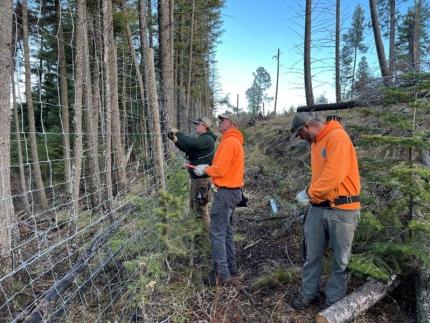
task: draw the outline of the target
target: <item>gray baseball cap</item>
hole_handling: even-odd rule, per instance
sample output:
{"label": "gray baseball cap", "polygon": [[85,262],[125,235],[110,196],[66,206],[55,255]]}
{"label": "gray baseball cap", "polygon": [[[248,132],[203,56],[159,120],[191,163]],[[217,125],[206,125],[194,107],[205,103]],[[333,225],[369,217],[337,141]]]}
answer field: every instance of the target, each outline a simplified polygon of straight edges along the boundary
{"label": "gray baseball cap", "polygon": [[295,138],[297,137],[299,132],[304,126],[309,121],[318,119],[316,115],[308,112],[299,112],[294,115],[294,116],[292,121],[290,130],[292,134],[292,137]]}
{"label": "gray baseball cap", "polygon": [[233,114],[229,113],[231,114],[226,114],[218,115],[218,117],[221,121],[223,119],[227,119],[229,120],[234,124],[237,126],[238,124],[238,120],[237,115]]}
{"label": "gray baseball cap", "polygon": [[208,129],[212,127],[212,122],[209,118],[205,117],[201,117],[196,120],[192,120],[192,123],[195,124],[202,124],[208,128]]}

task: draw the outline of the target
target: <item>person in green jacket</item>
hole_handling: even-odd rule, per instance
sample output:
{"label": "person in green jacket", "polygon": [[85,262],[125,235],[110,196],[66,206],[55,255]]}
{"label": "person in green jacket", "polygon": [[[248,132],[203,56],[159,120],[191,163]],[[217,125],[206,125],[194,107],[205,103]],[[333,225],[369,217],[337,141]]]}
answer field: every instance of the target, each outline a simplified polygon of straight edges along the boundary
{"label": "person in green jacket", "polygon": [[[171,129],[168,134],[168,138],[172,140],[179,149],[185,153],[191,165],[197,165],[206,164],[211,165],[214,156],[216,136],[211,130],[212,123],[210,119],[205,117],[203,117],[191,122],[195,125],[195,132],[198,137],[190,137],[181,132],[179,132],[175,129]],[[191,181],[190,192],[190,208],[201,217],[207,230],[210,228],[210,218],[208,208],[208,204],[211,199],[211,178],[206,174],[199,176],[196,175],[191,168],[188,169]]]}

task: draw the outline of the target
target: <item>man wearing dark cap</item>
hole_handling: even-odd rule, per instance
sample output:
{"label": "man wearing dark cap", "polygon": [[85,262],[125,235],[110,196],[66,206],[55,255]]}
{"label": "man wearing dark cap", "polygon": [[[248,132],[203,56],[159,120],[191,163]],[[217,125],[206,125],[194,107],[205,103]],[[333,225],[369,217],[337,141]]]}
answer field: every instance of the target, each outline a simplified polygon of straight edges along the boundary
{"label": "man wearing dark cap", "polygon": [[292,307],[298,310],[302,310],[306,308],[319,298],[319,287],[325,251],[329,246],[332,250],[332,265],[331,274],[325,289],[326,304],[330,305],[345,296],[347,284],[345,271],[351,255],[351,247],[360,210],[360,179],[356,154],[355,150],[349,136],[338,121],[332,120],[324,123],[312,113],[296,113],[292,121],[291,130],[294,138],[297,136],[311,144],[311,168],[312,174],[310,186],[297,194],[296,198],[299,204],[305,206],[310,205],[304,225],[304,231],[306,250],[306,258],[303,269],[302,295],[293,301]]}
{"label": "man wearing dark cap", "polygon": [[242,133],[237,128],[237,122],[234,115],[219,115],[219,128],[222,134],[221,142],[216,151],[212,166],[206,165],[199,165],[193,171],[198,175],[208,174],[217,188],[212,205],[211,212],[210,238],[211,242],[212,264],[212,271],[210,275],[205,282],[210,285],[215,285],[217,281],[221,284],[227,284],[232,276],[237,275],[237,267],[234,248],[233,225],[233,216],[235,208],[242,198],[242,188],[244,184],[244,151],[243,147],[244,141]]}
{"label": "man wearing dark cap", "polygon": [[[168,133],[168,138],[172,140],[179,149],[185,153],[190,164],[195,165],[202,165],[200,164],[211,165],[215,151],[215,145],[216,137],[211,130],[212,123],[210,119],[205,117],[192,121],[195,126],[195,133],[199,136],[195,137],[190,137],[181,132],[179,132],[175,129],[171,129]],[[211,182],[210,178],[207,174],[197,175],[190,168],[188,169],[191,181],[190,190],[190,208],[201,217],[207,230],[209,230],[210,220],[208,209],[208,204],[211,198]]]}

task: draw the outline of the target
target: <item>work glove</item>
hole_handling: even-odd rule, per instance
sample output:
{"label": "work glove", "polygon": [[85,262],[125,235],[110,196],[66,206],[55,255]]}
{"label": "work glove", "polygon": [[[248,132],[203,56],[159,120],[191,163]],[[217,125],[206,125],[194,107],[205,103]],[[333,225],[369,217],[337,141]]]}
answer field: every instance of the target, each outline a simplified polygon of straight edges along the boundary
{"label": "work glove", "polygon": [[197,176],[201,176],[205,174],[205,169],[210,165],[206,164],[201,164],[203,165],[198,165],[194,168],[194,172]]}
{"label": "work glove", "polygon": [[296,199],[299,205],[303,206],[307,206],[309,204],[310,200],[308,195],[306,189],[302,191],[301,191],[296,195]]}
{"label": "work glove", "polygon": [[169,130],[167,134],[167,137],[171,140],[175,142],[177,141],[176,133],[179,131],[175,128],[173,128]]}

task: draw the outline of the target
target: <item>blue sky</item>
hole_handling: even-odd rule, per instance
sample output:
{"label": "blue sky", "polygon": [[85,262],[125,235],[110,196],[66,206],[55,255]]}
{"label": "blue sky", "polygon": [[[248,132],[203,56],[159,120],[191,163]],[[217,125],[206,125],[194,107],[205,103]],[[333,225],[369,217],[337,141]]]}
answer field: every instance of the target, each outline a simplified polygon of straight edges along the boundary
{"label": "blue sky", "polygon": [[[224,32],[221,38],[222,43],[217,47],[217,65],[220,87],[219,96],[229,95],[231,103],[236,104],[236,97],[239,93],[239,107],[246,110],[247,104],[245,90],[251,86],[253,79],[252,73],[260,66],[264,67],[272,77],[272,86],[266,94],[275,96],[276,70],[276,61],[273,57],[279,47],[281,52],[280,61],[280,69],[277,111],[281,112],[291,106],[305,105],[303,81],[303,62],[302,58],[304,23],[303,13],[305,1],[297,0],[292,1],[282,0],[227,0],[222,12],[223,26]],[[314,0],[315,8],[313,19],[313,48],[311,54],[313,61],[312,66],[314,98],[323,95],[330,101],[334,101],[334,43],[334,39],[335,15],[335,0],[322,0],[318,2]],[[370,19],[368,8],[369,4],[368,0],[343,0],[342,5],[342,28],[344,32],[349,28],[352,14],[356,5],[361,4],[365,10],[366,18]],[[366,56],[370,66],[375,75],[379,74],[379,69],[374,48],[373,34],[371,29],[365,29],[366,41],[370,48]],[[269,111],[273,110],[274,101],[265,106]],[[400,10],[407,8],[408,4],[402,4]],[[322,41],[325,45],[321,46]]]}

